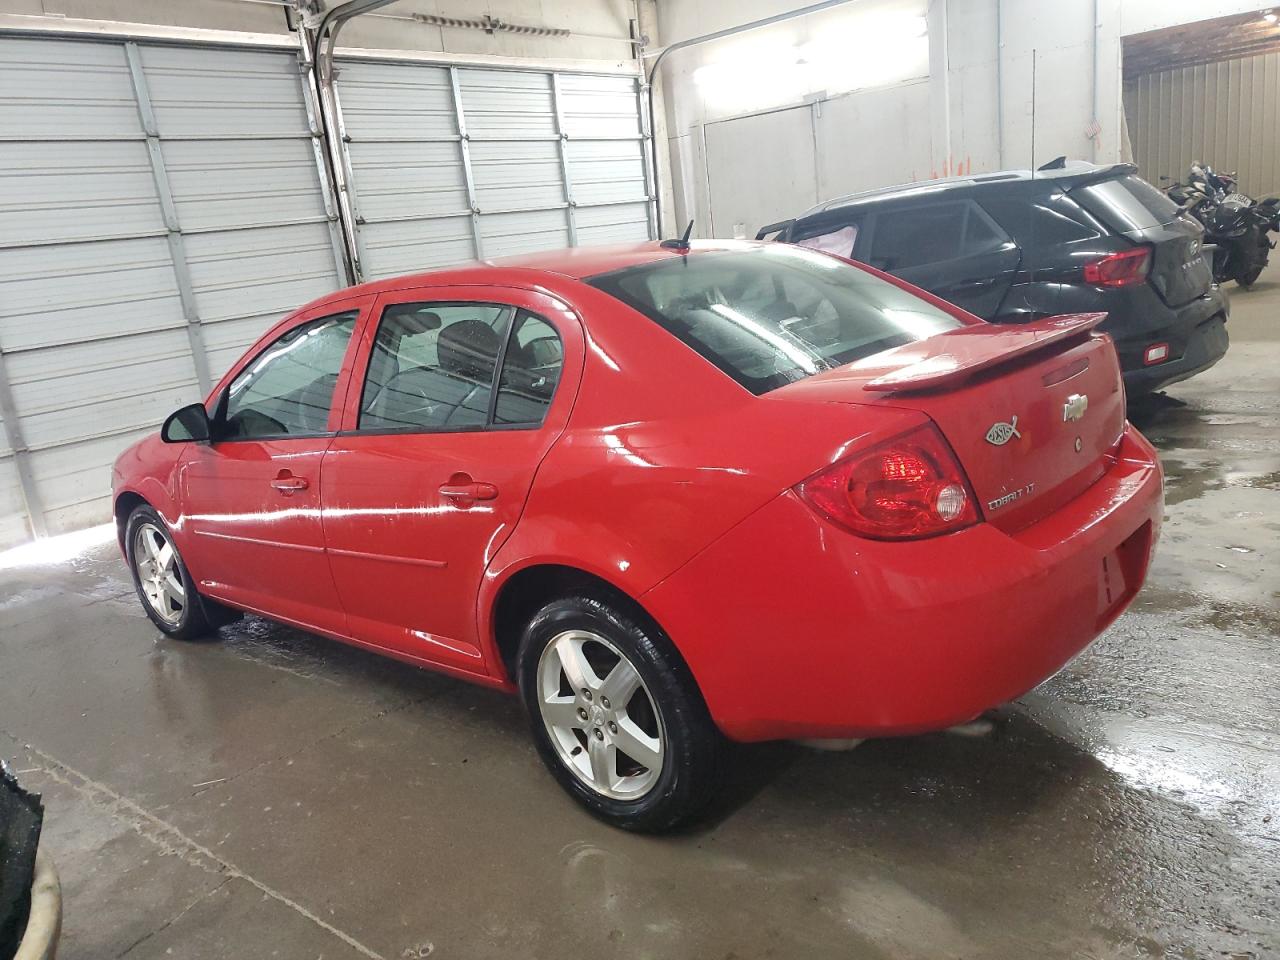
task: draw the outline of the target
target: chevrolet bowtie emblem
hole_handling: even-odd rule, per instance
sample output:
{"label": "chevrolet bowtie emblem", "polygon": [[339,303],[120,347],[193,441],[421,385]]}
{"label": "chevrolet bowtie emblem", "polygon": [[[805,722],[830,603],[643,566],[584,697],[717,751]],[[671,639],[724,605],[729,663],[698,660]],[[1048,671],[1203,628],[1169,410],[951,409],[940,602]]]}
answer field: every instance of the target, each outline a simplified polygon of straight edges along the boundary
{"label": "chevrolet bowtie emblem", "polygon": [[1077,421],[1083,418],[1087,410],[1088,404],[1088,396],[1079,394],[1073,394],[1067,398],[1063,406],[1063,422]]}
{"label": "chevrolet bowtie emblem", "polygon": [[1004,445],[1014,438],[1022,438],[1017,429],[1018,418],[1015,414],[1009,422],[998,422],[992,425],[985,435],[986,441],[997,446]]}

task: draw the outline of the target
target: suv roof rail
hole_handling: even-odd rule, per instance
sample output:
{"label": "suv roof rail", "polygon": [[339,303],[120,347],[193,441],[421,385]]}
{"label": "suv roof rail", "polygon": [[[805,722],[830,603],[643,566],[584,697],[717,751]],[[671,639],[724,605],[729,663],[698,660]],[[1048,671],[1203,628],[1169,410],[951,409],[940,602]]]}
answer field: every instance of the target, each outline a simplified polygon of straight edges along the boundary
{"label": "suv roof rail", "polygon": [[787,229],[795,223],[795,218],[766,225],[760,228],[757,233],[755,239],[758,240],[764,240],[768,235],[782,232]]}

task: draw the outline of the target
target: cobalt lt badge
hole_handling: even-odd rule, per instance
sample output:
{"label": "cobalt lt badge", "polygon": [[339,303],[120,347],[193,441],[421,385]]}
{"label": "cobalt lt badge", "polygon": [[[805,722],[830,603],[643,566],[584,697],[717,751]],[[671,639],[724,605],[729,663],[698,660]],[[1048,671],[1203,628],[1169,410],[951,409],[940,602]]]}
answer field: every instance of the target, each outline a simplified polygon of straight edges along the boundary
{"label": "cobalt lt badge", "polygon": [[1067,398],[1063,406],[1063,422],[1079,421],[1085,415],[1088,405],[1088,396],[1079,394],[1073,394]]}
{"label": "cobalt lt badge", "polygon": [[998,422],[992,425],[985,435],[986,441],[997,446],[1003,446],[1012,439],[1022,437],[1017,428],[1018,417],[1014,415],[1009,422]]}

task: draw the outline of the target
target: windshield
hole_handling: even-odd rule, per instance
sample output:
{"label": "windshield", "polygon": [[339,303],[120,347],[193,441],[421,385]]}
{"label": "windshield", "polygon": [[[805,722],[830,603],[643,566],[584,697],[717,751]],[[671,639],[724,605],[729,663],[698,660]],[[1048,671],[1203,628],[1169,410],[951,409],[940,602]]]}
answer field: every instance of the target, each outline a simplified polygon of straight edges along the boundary
{"label": "windshield", "polygon": [[737,250],[698,252],[590,278],[586,281],[652,319],[757,396],[811,375],[961,326],[961,321],[902,289],[838,259],[783,243]]}

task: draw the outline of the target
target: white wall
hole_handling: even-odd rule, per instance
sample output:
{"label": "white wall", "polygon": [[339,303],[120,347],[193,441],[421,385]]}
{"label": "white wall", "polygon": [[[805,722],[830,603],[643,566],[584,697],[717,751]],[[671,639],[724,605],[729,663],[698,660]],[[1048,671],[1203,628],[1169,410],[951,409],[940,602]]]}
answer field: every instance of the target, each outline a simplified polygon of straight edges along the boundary
{"label": "white wall", "polygon": [[[926,12],[929,30],[927,56],[906,58],[883,77],[885,88],[859,91],[860,110],[849,114],[848,148],[870,162],[847,164],[848,181],[860,189],[963,170],[978,172],[1038,165],[1059,155],[1114,163],[1126,155],[1121,85],[1121,37],[1128,34],[1261,9],[1258,0],[866,0],[852,0],[847,5],[674,53],[663,67],[660,83],[665,94],[673,196],[664,203],[664,232],[692,217],[701,224],[707,219],[709,169],[702,149],[704,124],[828,98],[832,92],[803,91],[783,82],[769,84],[770,71],[762,68],[758,79],[741,85],[732,101],[716,101],[694,77],[698,69],[751,55],[766,64],[772,51],[873,23],[876,13]],[[736,4],[669,0],[657,0],[663,42],[669,43],[805,6],[805,0],[743,0]],[[894,83],[925,76],[929,78],[928,121],[894,112],[901,97]],[[767,192],[773,171],[761,169],[756,189]],[[931,158],[924,171],[918,161],[922,155]]]}

